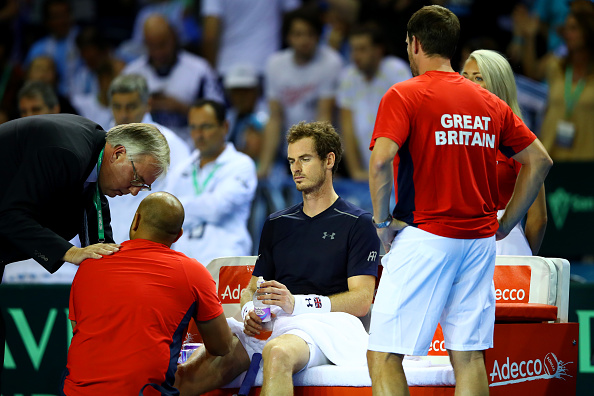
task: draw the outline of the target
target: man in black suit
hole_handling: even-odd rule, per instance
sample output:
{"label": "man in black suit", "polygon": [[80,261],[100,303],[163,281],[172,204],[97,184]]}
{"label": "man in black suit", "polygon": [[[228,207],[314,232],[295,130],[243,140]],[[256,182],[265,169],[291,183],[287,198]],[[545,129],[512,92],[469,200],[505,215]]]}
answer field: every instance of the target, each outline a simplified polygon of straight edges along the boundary
{"label": "man in black suit", "polygon": [[[165,139],[155,126],[144,124],[128,124],[115,127],[106,133],[99,125],[82,117],[66,114],[25,117],[0,125],[0,226],[0,280],[6,264],[32,257],[53,274],[65,261],[77,264],[88,258],[99,258],[117,251],[119,246],[114,243],[111,232],[109,209],[105,195],[112,197],[129,194],[137,195],[140,190],[150,190],[150,186],[169,166],[169,148]],[[3,320],[0,313],[0,362],[3,361],[5,331]],[[68,242],[78,233],[83,247],[79,248]]]}

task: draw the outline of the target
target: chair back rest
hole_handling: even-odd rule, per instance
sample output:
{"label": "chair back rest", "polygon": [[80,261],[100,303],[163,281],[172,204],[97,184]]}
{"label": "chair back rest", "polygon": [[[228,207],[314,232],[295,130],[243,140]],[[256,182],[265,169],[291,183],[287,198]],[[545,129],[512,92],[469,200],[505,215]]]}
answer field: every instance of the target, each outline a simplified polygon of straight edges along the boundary
{"label": "chair back rest", "polygon": [[235,256],[233,257],[224,257],[213,259],[206,267],[209,272],[215,281],[217,286],[217,294],[223,306],[224,312],[227,318],[233,317],[241,321],[240,299],[241,295],[241,290],[247,287],[251,279],[257,256]]}

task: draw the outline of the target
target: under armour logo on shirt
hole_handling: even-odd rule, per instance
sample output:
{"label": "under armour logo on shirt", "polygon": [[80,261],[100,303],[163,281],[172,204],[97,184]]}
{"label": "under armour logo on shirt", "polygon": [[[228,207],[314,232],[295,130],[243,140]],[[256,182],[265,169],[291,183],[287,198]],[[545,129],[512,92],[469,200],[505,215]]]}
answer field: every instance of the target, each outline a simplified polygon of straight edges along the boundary
{"label": "under armour logo on shirt", "polygon": [[313,306],[313,304],[311,302],[311,298],[305,298],[306,302],[307,300],[307,305],[306,305],[308,308]]}
{"label": "under armour logo on shirt", "polygon": [[367,261],[375,261],[375,260],[377,256],[377,252],[375,251],[371,251],[368,257]]}
{"label": "under armour logo on shirt", "polygon": [[329,234],[326,232],[324,232],[323,235],[323,239],[326,239],[326,237],[331,237],[329,238],[333,240],[335,235],[335,233]]}

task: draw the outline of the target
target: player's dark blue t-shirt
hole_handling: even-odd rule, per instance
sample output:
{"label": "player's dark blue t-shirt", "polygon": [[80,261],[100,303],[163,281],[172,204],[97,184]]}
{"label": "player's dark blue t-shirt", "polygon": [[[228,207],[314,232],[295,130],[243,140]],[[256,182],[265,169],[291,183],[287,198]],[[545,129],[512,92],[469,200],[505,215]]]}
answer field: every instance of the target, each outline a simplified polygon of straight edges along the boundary
{"label": "player's dark blue t-shirt", "polygon": [[359,275],[370,275],[377,276],[380,242],[369,213],[338,197],[335,203],[323,212],[314,217],[307,216],[303,211],[303,203],[275,213],[269,216],[264,225],[259,246],[259,256],[253,272],[253,276],[263,276],[265,280],[275,280],[285,285],[292,294],[312,294],[329,295],[348,291],[347,278]]}

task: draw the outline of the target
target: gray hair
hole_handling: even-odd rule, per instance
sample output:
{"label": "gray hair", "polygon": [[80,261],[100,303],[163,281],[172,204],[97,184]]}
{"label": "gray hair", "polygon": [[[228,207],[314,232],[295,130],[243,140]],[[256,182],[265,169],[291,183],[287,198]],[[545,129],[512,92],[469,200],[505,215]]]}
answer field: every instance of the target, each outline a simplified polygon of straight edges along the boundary
{"label": "gray hair", "polygon": [[44,103],[47,107],[52,108],[60,104],[56,94],[54,90],[51,86],[46,83],[39,81],[27,81],[24,85],[18,92],[18,98],[19,102],[22,98],[31,98],[40,97]]}
{"label": "gray hair", "polygon": [[164,176],[167,172],[170,162],[170,150],[165,138],[156,126],[150,124],[140,123],[130,123],[116,126],[110,129],[107,133],[106,140],[112,147],[123,146],[126,148],[126,152],[129,159],[133,160],[139,157],[148,156],[154,159],[154,164],[157,168],[156,176]]}
{"label": "gray hair", "polygon": [[513,72],[511,66],[504,56],[495,51],[489,50],[475,50],[469,55],[469,59],[475,60],[479,70],[485,82],[486,88],[491,92],[507,103],[515,114],[522,120],[521,111],[517,99],[517,89]]}
{"label": "gray hair", "polygon": [[114,94],[123,93],[138,93],[143,104],[148,104],[149,92],[147,81],[142,75],[136,74],[129,74],[127,75],[121,75],[115,78],[110,85],[108,92],[108,96],[110,103]]}

